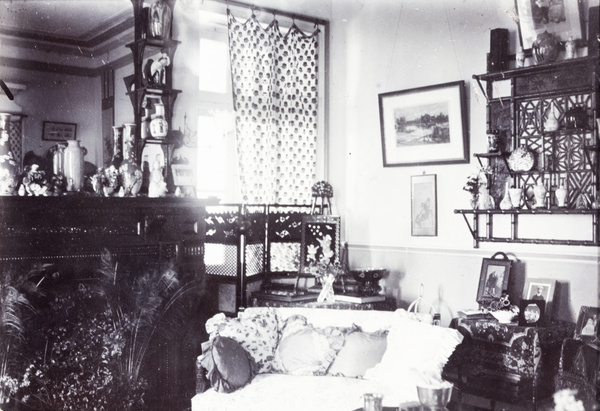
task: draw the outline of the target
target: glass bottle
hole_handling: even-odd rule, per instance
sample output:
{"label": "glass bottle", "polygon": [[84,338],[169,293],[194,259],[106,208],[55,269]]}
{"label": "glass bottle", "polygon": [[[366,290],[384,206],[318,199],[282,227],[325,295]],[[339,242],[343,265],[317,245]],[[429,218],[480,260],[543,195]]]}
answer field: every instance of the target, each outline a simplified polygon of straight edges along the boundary
{"label": "glass bottle", "polygon": [[141,188],[143,175],[141,168],[136,161],[135,144],[135,123],[125,123],[123,126],[123,159],[119,171],[121,184],[124,196],[137,196]]}

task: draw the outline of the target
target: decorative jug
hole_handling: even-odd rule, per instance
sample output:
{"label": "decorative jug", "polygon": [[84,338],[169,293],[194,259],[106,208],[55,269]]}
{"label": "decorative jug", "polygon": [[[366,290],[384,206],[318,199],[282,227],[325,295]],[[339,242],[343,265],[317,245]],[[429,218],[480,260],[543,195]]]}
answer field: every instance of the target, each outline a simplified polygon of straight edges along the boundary
{"label": "decorative jug", "polygon": [[84,157],[87,153],[87,149],[81,147],[78,140],[68,140],[68,144],[64,152],[64,174],[67,181],[67,191],[75,192],[81,190],[83,186]]}
{"label": "decorative jug", "polygon": [[538,34],[536,39],[532,45],[533,53],[537,64],[549,63],[555,61],[558,55],[558,42],[554,36],[546,31],[543,33]]}
{"label": "decorative jug", "polygon": [[164,105],[161,103],[157,103],[155,106],[155,114],[151,115],[152,119],[150,123],[150,133],[153,137],[158,139],[162,139],[166,137],[168,133],[169,125],[165,118],[165,114]]}
{"label": "decorative jug", "polygon": [[566,126],[569,129],[584,128],[588,128],[588,117],[587,112],[583,105],[577,105],[572,107],[565,112],[565,116]]}
{"label": "decorative jug", "polygon": [[124,196],[135,196],[139,193],[142,183],[142,171],[136,160],[135,143],[135,123],[125,123],[123,126],[123,160],[119,169],[121,185]]}

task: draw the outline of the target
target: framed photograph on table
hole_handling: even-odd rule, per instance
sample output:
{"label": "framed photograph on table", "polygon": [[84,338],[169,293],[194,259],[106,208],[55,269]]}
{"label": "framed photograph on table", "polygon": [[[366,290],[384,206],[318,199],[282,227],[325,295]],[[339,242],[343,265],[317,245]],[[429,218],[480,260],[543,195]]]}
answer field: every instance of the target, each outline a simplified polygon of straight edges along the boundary
{"label": "framed photograph on table", "polygon": [[539,34],[546,32],[552,34],[554,38],[563,43],[571,38],[577,42],[578,46],[582,46],[586,45],[586,32],[584,27],[584,23],[582,5],[584,3],[579,0],[515,0],[515,3],[518,16],[519,36],[522,49],[529,54],[531,51],[533,43]]}
{"label": "framed photograph on table", "polygon": [[468,135],[465,84],[464,80],[448,83],[379,94],[380,125],[381,131],[383,162],[384,167],[462,163],[468,162]]}
{"label": "framed photograph on table", "polygon": [[545,315],[548,320],[552,320],[552,315],[553,303],[556,285],[556,281],[547,279],[531,279],[527,278],[523,292],[522,298],[528,300],[539,300],[545,302]]}
{"label": "framed photograph on table", "polygon": [[594,343],[600,342],[600,331],[598,321],[600,317],[600,307],[581,306],[575,331],[575,338],[584,341]]}
{"label": "framed photograph on table", "polygon": [[531,326],[533,327],[541,325],[544,317],[545,305],[544,301],[538,300],[521,300],[519,307],[519,326]]}
{"label": "framed photograph on table", "polygon": [[[489,306],[492,302],[499,300],[502,294],[507,291],[512,262],[504,253],[496,253],[490,258],[483,258],[476,301],[481,305],[485,305]],[[495,258],[499,255],[503,257],[501,259]]]}
{"label": "framed photograph on table", "polygon": [[437,204],[436,181],[436,174],[430,175],[419,175],[411,177],[411,236],[437,236]]}

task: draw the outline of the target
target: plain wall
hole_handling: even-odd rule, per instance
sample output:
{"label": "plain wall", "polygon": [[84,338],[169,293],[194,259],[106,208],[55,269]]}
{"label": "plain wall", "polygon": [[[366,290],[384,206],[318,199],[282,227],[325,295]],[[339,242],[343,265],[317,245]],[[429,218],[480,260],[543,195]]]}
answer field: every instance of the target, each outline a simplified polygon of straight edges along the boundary
{"label": "plain wall", "polygon": [[[549,278],[559,282],[556,318],[574,321],[582,305],[598,306],[598,247],[483,243],[476,249],[462,216],[453,213],[455,209],[468,208],[469,194],[462,189],[467,177],[478,164],[471,156],[469,164],[383,167],[379,117],[378,94],[462,80],[467,84],[467,104],[470,153],[487,152],[485,101],[471,75],[486,73],[486,55],[489,51],[489,31],[495,28],[509,28],[512,54],[517,48],[517,25],[514,19],[514,0],[505,0],[485,2],[464,0],[424,1],[413,0],[343,1],[333,1],[331,26],[330,173],[335,195],[334,202],[343,218],[343,237],[349,244],[350,263],[353,268],[384,267],[391,273],[385,282],[386,292],[397,297],[404,308],[418,297],[421,284],[424,288],[424,298],[438,307],[446,325],[460,308],[474,308],[482,260],[501,250],[516,262],[509,291],[515,302],[519,299],[526,278]],[[434,237],[411,237],[410,176],[425,174],[437,175],[437,196],[438,234]],[[554,228],[561,234],[577,234],[575,230],[592,230],[592,223],[581,225],[568,222]],[[551,216],[549,221],[537,220],[533,225],[541,230],[545,224],[555,226],[556,220]]]}

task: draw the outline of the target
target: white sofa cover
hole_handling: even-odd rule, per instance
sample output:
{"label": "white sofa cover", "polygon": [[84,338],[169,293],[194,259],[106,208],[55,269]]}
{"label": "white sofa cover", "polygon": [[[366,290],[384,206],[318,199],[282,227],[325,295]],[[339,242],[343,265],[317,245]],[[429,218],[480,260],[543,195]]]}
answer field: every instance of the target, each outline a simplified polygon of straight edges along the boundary
{"label": "white sofa cover", "polygon": [[[338,310],[296,307],[268,308],[274,310],[279,320],[283,321],[293,315],[303,315],[314,328],[359,326],[364,332],[388,331],[387,348],[380,363],[366,372],[364,378],[353,378],[333,376],[301,376],[277,373],[257,374],[247,386],[230,393],[220,393],[211,388],[192,397],[192,411],[260,410],[264,411],[299,410],[350,411],[363,408],[363,394],[376,392],[383,393],[383,406],[397,407],[401,403],[418,401],[416,384],[441,382],[441,369],[454,349],[462,340],[462,335],[457,330],[433,326],[417,319],[415,315],[400,309],[394,312],[377,311]],[[242,318],[265,308],[250,308],[239,314]]]}

